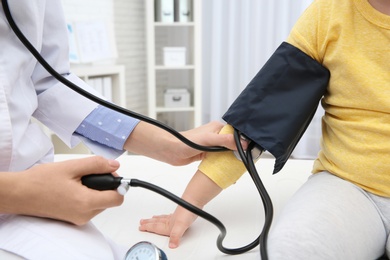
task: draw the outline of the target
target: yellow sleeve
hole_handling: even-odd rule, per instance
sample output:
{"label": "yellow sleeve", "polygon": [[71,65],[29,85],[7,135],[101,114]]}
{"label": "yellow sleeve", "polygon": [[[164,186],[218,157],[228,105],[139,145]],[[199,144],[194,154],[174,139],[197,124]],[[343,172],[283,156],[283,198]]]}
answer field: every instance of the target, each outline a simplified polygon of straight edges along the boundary
{"label": "yellow sleeve", "polygon": [[[246,169],[243,163],[235,157],[233,151],[226,151],[224,152],[211,152],[207,153],[205,157],[199,166],[198,169],[212,180],[220,187],[224,189],[235,183],[246,171]],[[219,134],[233,134],[234,130],[232,126],[226,124],[221,130]]]}
{"label": "yellow sleeve", "polygon": [[[327,33],[334,31],[329,29],[329,22],[337,9],[344,10],[344,6],[337,7],[339,5],[339,1],[320,0],[316,0],[305,10],[294,25],[286,41],[307,54],[320,63],[322,63],[327,49],[326,41],[333,40],[337,40],[339,32],[336,29],[336,34],[332,35]],[[337,6],[334,6],[336,2]]]}

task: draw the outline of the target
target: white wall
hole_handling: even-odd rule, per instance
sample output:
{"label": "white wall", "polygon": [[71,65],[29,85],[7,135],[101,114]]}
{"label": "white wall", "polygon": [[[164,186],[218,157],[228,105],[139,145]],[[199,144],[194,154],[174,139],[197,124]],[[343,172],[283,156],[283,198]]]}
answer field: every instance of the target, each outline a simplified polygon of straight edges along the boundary
{"label": "white wall", "polygon": [[135,111],[143,114],[147,114],[147,100],[146,69],[145,18],[144,0],[114,0],[114,18],[116,34],[118,40],[117,44],[119,55],[118,62],[126,65],[127,99],[128,108]]}
{"label": "white wall", "polygon": [[80,20],[99,19],[103,19],[109,21],[113,18],[113,0],[81,0],[83,1],[77,0],[62,0],[64,11],[68,20]]}
{"label": "white wall", "polygon": [[108,22],[112,24],[116,38],[118,54],[117,64],[122,64],[126,66],[126,73],[127,107],[132,110],[146,115],[147,104],[146,101],[146,67],[145,40],[144,1],[138,0],[62,0],[65,14],[69,21],[92,20],[100,19]]}

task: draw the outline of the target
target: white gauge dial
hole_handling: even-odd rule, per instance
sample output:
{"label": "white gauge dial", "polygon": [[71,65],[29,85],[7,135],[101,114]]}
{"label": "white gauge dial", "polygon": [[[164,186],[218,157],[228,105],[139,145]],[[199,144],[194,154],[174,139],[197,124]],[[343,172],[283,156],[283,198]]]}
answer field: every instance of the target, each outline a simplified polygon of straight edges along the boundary
{"label": "white gauge dial", "polygon": [[136,244],[132,247],[129,250],[126,255],[125,260],[165,260],[167,259],[163,251],[150,242],[143,241]]}

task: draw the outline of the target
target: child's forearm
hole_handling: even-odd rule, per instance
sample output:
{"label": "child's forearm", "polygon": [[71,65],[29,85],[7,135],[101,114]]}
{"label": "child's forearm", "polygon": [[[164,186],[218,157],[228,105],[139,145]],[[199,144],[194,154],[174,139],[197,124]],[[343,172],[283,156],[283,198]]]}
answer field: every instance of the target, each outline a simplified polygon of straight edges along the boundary
{"label": "child's forearm", "polygon": [[[220,187],[224,189],[235,183],[243,174],[246,170],[244,165],[241,161],[237,159],[233,152],[234,151],[227,151],[223,152],[213,152],[207,153],[204,159],[199,166],[198,169]],[[234,130],[232,126],[226,124],[221,130],[219,134],[233,134]]]}
{"label": "child's forearm", "polygon": [[[206,156],[184,191],[182,198],[188,202],[201,209],[224,189],[232,184],[245,172],[245,168],[242,163],[234,155],[232,151],[224,151],[226,152],[207,153]],[[180,206],[178,206],[173,214],[156,216],[149,219],[144,219],[140,221],[140,230],[168,236],[170,237],[169,247],[174,248],[178,247],[181,238],[198,216]],[[233,128],[227,124],[220,132],[220,134],[233,134]]]}
{"label": "child's forearm", "polygon": [[182,196],[183,199],[196,206],[202,208],[210,201],[219,194],[223,190],[217,184],[199,170],[197,171],[187,186],[187,187]]}

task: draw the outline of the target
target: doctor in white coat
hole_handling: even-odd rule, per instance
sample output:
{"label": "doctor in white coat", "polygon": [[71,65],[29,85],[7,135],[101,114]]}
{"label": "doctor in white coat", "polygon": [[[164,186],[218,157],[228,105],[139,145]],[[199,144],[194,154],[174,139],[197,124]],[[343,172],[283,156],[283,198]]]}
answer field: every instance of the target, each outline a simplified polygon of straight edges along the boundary
{"label": "doctor in white coat", "polygon": [[[2,7],[0,13],[0,222],[0,249],[28,259],[123,259],[124,249],[113,243],[102,234],[88,221],[106,208],[120,205],[124,198],[115,191],[107,191],[101,192],[89,189],[81,184],[80,178],[91,173],[115,172],[119,167],[119,163],[113,159],[125,150],[144,155],[175,165],[183,165],[202,158],[203,153],[188,147],[169,134],[158,128],[101,107],[79,95],[57,81],[38,63],[17,38],[8,25]],[[15,21],[20,29],[51,66],[70,81],[93,93],[95,91],[70,72],[68,59],[67,32],[60,0],[13,0],[8,2]],[[53,147],[51,141],[37,125],[31,122],[32,116],[51,129],[67,144],[72,147],[82,140],[95,152],[102,155],[85,159],[53,163]],[[189,139],[203,145],[217,145],[235,149],[232,135],[217,135],[223,124],[214,122],[183,133]]]}

